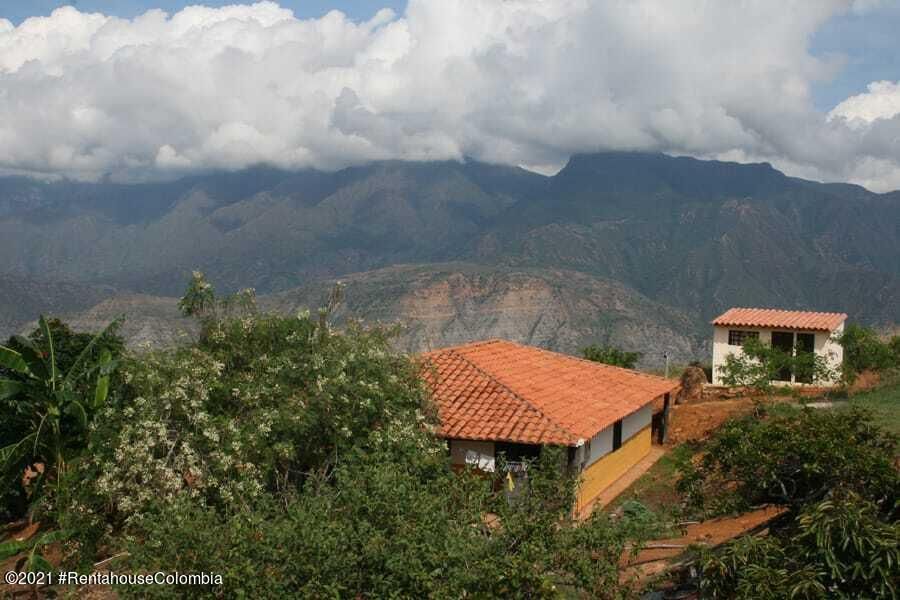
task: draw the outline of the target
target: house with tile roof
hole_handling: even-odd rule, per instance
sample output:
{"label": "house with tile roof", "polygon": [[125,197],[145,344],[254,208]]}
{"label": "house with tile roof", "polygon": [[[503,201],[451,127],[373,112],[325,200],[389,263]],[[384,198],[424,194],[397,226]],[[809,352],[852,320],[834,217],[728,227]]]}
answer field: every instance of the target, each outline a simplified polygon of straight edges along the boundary
{"label": "house with tile roof", "polygon": [[[839,371],[843,361],[843,349],[835,339],[843,332],[847,315],[843,313],[798,311],[758,308],[732,308],[713,320],[713,349],[712,356],[713,384],[722,385],[722,369],[729,355],[742,352],[742,346],[749,338],[758,339],[763,343],[792,353],[813,352],[825,358],[832,369]],[[778,376],[778,383],[786,385],[834,385],[836,381],[812,381],[803,375],[784,369]]]}
{"label": "house with tile roof", "polygon": [[[670,395],[680,386],[676,381],[502,340],[488,340],[432,351],[423,355],[424,375],[439,413],[440,435],[448,441],[452,463],[457,469],[469,465],[487,471],[496,469],[496,458],[502,453],[514,466],[525,459],[536,457],[544,445],[568,447],[568,466],[582,474],[576,509],[582,512],[605,489],[649,453],[654,435],[660,440],[664,435]],[[659,404],[661,411],[654,416],[654,404]]]}

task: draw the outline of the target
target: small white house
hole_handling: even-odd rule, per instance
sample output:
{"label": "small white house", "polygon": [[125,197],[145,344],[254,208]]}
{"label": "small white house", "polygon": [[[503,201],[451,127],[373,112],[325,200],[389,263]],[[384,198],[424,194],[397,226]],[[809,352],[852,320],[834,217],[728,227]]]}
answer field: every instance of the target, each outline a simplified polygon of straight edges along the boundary
{"label": "small white house", "polygon": [[[834,313],[752,308],[731,308],[711,322],[714,327],[713,346],[713,384],[722,385],[721,367],[725,364],[727,355],[742,352],[742,346],[747,339],[755,338],[766,344],[790,352],[813,352],[825,358],[832,369],[839,371],[843,361],[843,348],[834,339],[842,333],[847,315],[843,313]],[[812,381],[803,379],[788,369],[779,374],[777,382],[787,385],[833,385],[836,381]]]}

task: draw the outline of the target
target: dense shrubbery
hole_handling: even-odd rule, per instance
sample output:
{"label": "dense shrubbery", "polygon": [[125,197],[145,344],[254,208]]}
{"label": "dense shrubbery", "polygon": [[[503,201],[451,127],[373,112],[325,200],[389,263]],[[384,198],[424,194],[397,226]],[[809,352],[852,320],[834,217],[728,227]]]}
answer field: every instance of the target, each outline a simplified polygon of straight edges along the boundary
{"label": "dense shrubbery", "polygon": [[123,348],[123,343],[116,333],[114,323],[98,336],[73,332],[59,320],[47,320],[41,317],[38,328],[27,337],[15,336],[0,348],[0,456],[0,519],[22,517],[29,508],[36,509],[40,500],[44,510],[53,506],[55,498],[61,491],[59,484],[68,464],[79,458],[88,441],[88,425],[105,403],[109,391],[110,375]]}
{"label": "dense shrubbery", "polygon": [[762,419],[748,418],[727,422],[706,444],[701,460],[684,474],[679,484],[693,504],[719,512],[768,503],[784,505],[796,510],[823,499],[835,488],[851,490],[876,503],[886,511],[893,511],[893,501],[900,496],[900,478],[893,462],[896,439],[875,425],[864,411],[855,409],[840,413],[824,410],[805,409],[797,415],[780,414]]}
{"label": "dense shrubbery", "polygon": [[839,340],[844,352],[844,378],[851,382],[858,374],[866,370],[879,371],[900,367],[900,335],[895,335],[889,341],[884,341],[870,328],[850,323],[845,329]]}
{"label": "dense shrubbery", "polygon": [[[619,593],[616,564],[625,544],[648,535],[646,523],[627,519],[612,524],[602,517],[580,528],[566,525],[568,509],[561,501],[567,497],[555,457],[533,471],[531,494],[522,502],[507,505],[504,494],[493,494],[482,478],[452,475],[441,460],[415,467],[391,454],[354,455],[335,471],[333,479],[309,481],[302,491],[275,505],[269,495],[249,509],[226,514],[182,500],[145,519],[143,534],[131,546],[130,568],[223,572],[225,581],[220,593],[261,597],[555,597],[563,590],[582,590],[610,598]],[[152,589],[153,594],[176,595],[178,590]],[[496,513],[498,526],[484,518]]]}
{"label": "dense shrubbery", "polygon": [[801,414],[742,419],[728,423],[706,444],[701,461],[686,468],[680,485],[693,506],[718,513],[768,503],[784,506],[789,510],[772,525],[772,535],[766,538],[742,537],[719,551],[702,553],[701,561],[704,595],[715,598],[820,598],[895,597],[898,560],[900,477],[893,461],[897,440],[874,425],[866,413],[856,410],[839,413],[806,409]]}
{"label": "dense shrubbery", "polygon": [[829,494],[828,498],[804,508],[797,519],[791,521],[774,535],[763,537],[748,536],[737,539],[718,552],[706,551],[701,556],[703,575],[701,586],[705,597],[779,600],[783,598],[819,599],[824,598],[896,598],[900,558],[900,523],[880,518],[878,507],[855,494],[837,491]]}

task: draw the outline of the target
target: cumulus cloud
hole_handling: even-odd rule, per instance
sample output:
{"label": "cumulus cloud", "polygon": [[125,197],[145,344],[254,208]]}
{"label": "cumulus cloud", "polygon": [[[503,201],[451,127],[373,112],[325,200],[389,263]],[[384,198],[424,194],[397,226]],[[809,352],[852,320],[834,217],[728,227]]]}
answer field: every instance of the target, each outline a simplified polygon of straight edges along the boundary
{"label": "cumulus cloud", "polygon": [[839,104],[829,113],[829,119],[842,118],[851,121],[858,121],[862,124],[867,124],[879,119],[889,119],[900,113],[900,82],[879,81],[868,84],[868,92],[850,97]]}
{"label": "cumulus cloud", "polygon": [[656,0],[505,0],[411,0],[403,16],[384,9],[367,22],[353,22],[336,10],[318,19],[300,20],[273,2],[220,8],[190,7],[171,15],[155,9],[130,21],[61,7],[46,18],[29,19],[17,27],[0,19],[0,170],[90,178],[106,175],[122,178],[155,177],[208,168],[232,169],[263,162],[289,168],[334,168],[385,158],[417,160],[474,158],[549,168],[562,163],[571,153],[611,149],[659,150],[672,153],[769,161],[807,176],[832,180],[858,180],[880,190],[894,184],[900,171],[900,119],[887,116],[883,94],[897,94],[877,86],[827,115],[812,108],[810,87],[832,75],[834,67],[808,53],[808,38],[835,13],[872,8],[872,1],[824,0],[815,3],[766,0],[750,3]]}

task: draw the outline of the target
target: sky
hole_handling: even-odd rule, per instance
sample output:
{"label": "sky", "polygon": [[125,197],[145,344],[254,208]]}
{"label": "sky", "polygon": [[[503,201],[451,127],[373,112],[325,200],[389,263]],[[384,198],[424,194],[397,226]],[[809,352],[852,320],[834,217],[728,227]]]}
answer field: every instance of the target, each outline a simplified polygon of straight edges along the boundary
{"label": "sky", "polygon": [[573,153],[603,150],[641,150],[745,162],[766,161],[792,175],[827,181],[851,181],[881,192],[900,188],[900,35],[900,0],[759,0],[740,2],[709,0],[359,0],[343,2],[292,0],[241,5],[210,0],[197,7],[173,0],[80,0],[67,8],[52,0],[0,0],[0,172],[49,177],[140,179],[171,177],[199,170],[240,168],[262,162],[284,167],[333,169],[385,158],[416,160],[473,158],[553,172]]}
{"label": "sky", "polygon": [[[189,5],[201,4],[212,8],[241,3],[237,0],[195,0],[191,1],[169,0],[72,0],[68,1],[52,0],[0,0],[0,18],[5,18],[17,25],[29,17],[49,15],[53,10],[62,6],[71,5],[83,12],[96,12],[126,18],[133,18],[151,9],[158,8],[170,13],[176,12]],[[319,17],[332,10],[339,10],[355,20],[367,20],[381,9],[387,7],[401,14],[406,4],[405,0],[388,1],[384,0],[346,0],[339,2],[323,0],[284,0],[278,3],[283,7],[291,10],[299,18],[312,18]]]}

